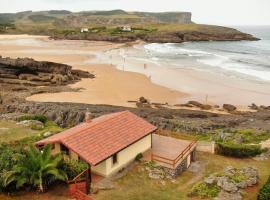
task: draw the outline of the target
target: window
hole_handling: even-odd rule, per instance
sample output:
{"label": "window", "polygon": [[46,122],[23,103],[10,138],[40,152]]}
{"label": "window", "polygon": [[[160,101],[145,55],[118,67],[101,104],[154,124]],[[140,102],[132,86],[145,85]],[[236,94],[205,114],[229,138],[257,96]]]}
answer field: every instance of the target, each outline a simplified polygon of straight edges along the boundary
{"label": "window", "polygon": [[69,149],[65,146],[61,144],[60,147],[62,153],[66,155],[69,155]]}
{"label": "window", "polygon": [[118,160],[118,158],[117,154],[114,154],[112,158],[113,165],[117,164]]}

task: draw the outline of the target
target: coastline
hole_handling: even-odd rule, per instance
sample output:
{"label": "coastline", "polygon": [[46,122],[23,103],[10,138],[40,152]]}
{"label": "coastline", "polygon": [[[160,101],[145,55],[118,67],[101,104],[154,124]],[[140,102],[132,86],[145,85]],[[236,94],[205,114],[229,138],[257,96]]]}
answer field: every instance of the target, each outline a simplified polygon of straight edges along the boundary
{"label": "coastline", "polygon": [[[75,84],[69,86],[72,88],[81,88],[80,92],[70,92],[52,93],[36,94],[27,98],[28,101],[49,102],[68,102],[92,104],[103,104],[120,106],[135,107],[135,103],[130,103],[127,101],[135,101],[142,96],[155,103],[166,103],[172,105],[185,103],[190,100],[196,100],[200,102],[213,105],[226,103],[230,103],[245,111],[250,103],[263,104],[268,104],[269,95],[265,86],[261,85],[254,87],[243,81],[230,79],[230,77],[223,77],[213,74],[200,71],[182,69],[176,70],[169,69],[164,66],[159,66],[152,63],[147,63],[147,70],[144,69],[144,63],[128,59],[125,62],[124,69],[121,64],[122,59],[118,51],[132,50],[133,46],[128,43],[121,43],[99,42],[71,40],[52,40],[44,36],[24,36],[23,40],[18,36],[10,36],[7,44],[3,43],[3,39],[0,37],[0,53],[3,57],[31,57],[39,61],[43,60],[63,63],[70,65],[75,69],[85,70],[96,75],[96,78],[92,80],[85,79]],[[111,57],[104,58],[103,55],[110,53],[112,50],[117,52]],[[5,38],[9,37],[5,34]],[[265,94],[262,90],[266,90]]]}
{"label": "coastline", "polygon": [[[71,65],[75,69],[85,70],[96,75],[96,79],[85,79],[75,84],[69,86],[73,88],[81,88],[80,92],[68,92],[52,93],[38,94],[27,98],[28,101],[49,102],[68,102],[92,104],[104,104],[120,106],[134,107],[137,105],[127,102],[137,100],[142,96],[149,99],[153,102],[162,103],[168,103],[172,105],[177,104],[181,98],[182,98],[188,95],[165,87],[154,84],[144,75],[132,72],[124,72],[109,64],[89,64],[98,53],[101,53],[110,49],[122,47],[125,43],[119,44],[104,42],[75,41],[65,40],[51,40],[47,37],[38,38],[30,36],[26,37],[26,41],[18,43],[14,41],[20,36],[11,36],[11,41],[8,45],[1,43],[1,35],[0,37],[0,50],[0,54],[4,57],[10,57],[14,58],[21,57],[30,57],[38,61],[51,61]],[[37,43],[33,43],[33,38]]]}

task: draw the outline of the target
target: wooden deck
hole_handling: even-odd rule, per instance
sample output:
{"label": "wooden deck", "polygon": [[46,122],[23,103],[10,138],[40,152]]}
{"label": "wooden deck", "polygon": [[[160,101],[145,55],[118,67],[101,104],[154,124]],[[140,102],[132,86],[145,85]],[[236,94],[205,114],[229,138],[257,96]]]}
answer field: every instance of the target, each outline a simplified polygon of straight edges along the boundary
{"label": "wooden deck", "polygon": [[196,148],[197,141],[192,141],[182,140],[164,136],[153,134],[152,137],[152,149],[149,151],[145,153],[145,159],[154,161],[158,164],[162,166],[174,169]]}

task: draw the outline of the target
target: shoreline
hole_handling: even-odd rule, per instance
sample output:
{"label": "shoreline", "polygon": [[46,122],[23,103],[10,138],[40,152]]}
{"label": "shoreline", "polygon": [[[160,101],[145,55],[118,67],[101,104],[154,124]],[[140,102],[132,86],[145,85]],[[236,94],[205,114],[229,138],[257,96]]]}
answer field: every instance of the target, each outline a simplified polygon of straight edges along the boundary
{"label": "shoreline", "polygon": [[[156,65],[148,64],[148,70],[157,74],[150,76],[143,71],[143,64],[132,61],[126,61],[126,67],[123,71],[117,64],[117,56],[114,57],[113,63],[109,61],[99,57],[115,49],[122,50],[128,48],[133,48],[130,43],[117,43],[67,40],[52,40],[45,36],[37,36],[23,35],[23,39],[17,35],[3,38],[0,34],[0,47],[5,50],[0,50],[0,54],[4,57],[31,57],[39,61],[43,60],[57,62],[70,65],[75,69],[85,70],[96,75],[96,79],[90,80],[85,79],[75,84],[69,86],[72,88],[83,88],[78,92],[69,92],[38,94],[28,97],[27,101],[50,102],[68,102],[92,104],[103,104],[120,106],[135,107],[136,105],[127,101],[135,101],[142,96],[154,103],[168,103],[172,109],[172,105],[185,103],[190,100],[195,100],[212,105],[230,103],[235,105],[242,110],[247,110],[247,106],[254,102],[258,104],[258,97],[254,95],[254,101],[247,104],[237,104],[237,102],[229,102],[228,98],[234,97],[237,93],[236,100],[241,98],[237,92],[239,88],[230,85],[225,87],[227,95],[222,94],[223,91],[219,88],[220,84],[213,88],[213,86],[221,81],[225,81],[221,86],[226,84],[226,79],[217,80],[218,78],[210,74],[206,74],[192,70],[180,70],[177,72],[168,70]],[[209,88],[214,95],[220,99],[220,101],[212,101],[213,96],[209,95],[209,101],[205,102],[205,93],[199,95],[195,92],[204,88]],[[167,83],[157,78],[162,76],[173,77],[179,77],[178,88],[170,84],[173,80],[167,79]],[[244,97],[250,96],[249,91],[243,91]]]}
{"label": "shoreline", "polygon": [[[141,74],[132,72],[123,72],[114,67],[109,64],[88,64],[97,54],[109,49],[122,47],[122,46],[127,44],[119,44],[104,42],[75,41],[63,40],[56,41],[45,38],[33,39],[38,43],[32,43],[33,37],[29,36],[20,45],[16,44],[16,39],[9,39],[9,45],[2,44],[0,35],[0,47],[3,45],[5,50],[0,50],[0,54],[4,57],[10,57],[14,58],[21,57],[30,57],[38,61],[44,61],[42,60],[57,62],[70,65],[75,69],[85,70],[96,75],[96,79],[83,79],[77,83],[68,86],[72,88],[83,88],[78,92],[71,92],[49,93],[34,95],[25,99],[29,101],[48,102],[68,102],[92,104],[104,104],[122,106],[135,107],[136,105],[127,102],[129,101],[138,100],[142,95],[153,102],[162,103],[168,103],[172,105],[177,104],[180,98],[188,95],[180,92],[171,90],[165,87],[154,84],[145,76]],[[27,41],[29,39],[32,41]]]}

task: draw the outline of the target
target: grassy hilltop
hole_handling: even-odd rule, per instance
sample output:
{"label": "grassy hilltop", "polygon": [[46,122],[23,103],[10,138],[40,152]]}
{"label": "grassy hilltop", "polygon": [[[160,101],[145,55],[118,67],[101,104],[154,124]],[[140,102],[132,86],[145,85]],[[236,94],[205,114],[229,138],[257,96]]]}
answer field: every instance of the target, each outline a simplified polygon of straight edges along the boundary
{"label": "grassy hilltop", "polygon": [[[61,11],[52,10],[50,11],[42,11],[36,12],[28,11],[12,14],[10,13],[0,14],[0,33],[5,34],[27,34],[48,35],[56,39],[76,39],[97,40],[119,42],[123,42],[139,40],[143,40],[149,42],[175,42],[177,43],[187,41],[209,41],[211,40],[220,41],[229,40],[227,41],[244,40],[257,40],[252,36],[238,31],[234,29],[224,27],[207,25],[194,24],[191,19],[191,13],[185,12],[169,12],[159,13],[137,12],[127,12],[122,10],[102,11],[92,11],[72,13],[72,12],[63,10]],[[122,31],[119,27],[127,25],[132,27],[132,31]],[[81,28],[88,28],[89,32],[83,33],[79,32]]]}

